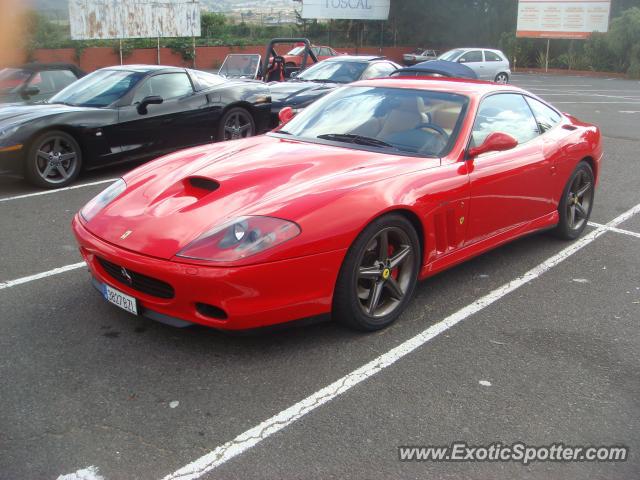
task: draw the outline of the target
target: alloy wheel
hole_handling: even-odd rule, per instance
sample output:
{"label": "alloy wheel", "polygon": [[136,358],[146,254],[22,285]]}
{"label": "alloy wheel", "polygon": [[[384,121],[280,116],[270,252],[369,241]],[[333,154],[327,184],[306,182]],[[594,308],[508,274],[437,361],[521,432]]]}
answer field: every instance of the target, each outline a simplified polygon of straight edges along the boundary
{"label": "alloy wheel", "polygon": [[253,136],[254,132],[253,122],[248,113],[242,110],[234,110],[231,114],[227,116],[224,126],[224,140],[234,140]]}
{"label": "alloy wheel", "polygon": [[60,136],[51,136],[46,138],[38,147],[36,151],[36,170],[39,176],[46,182],[50,184],[58,184],[66,182],[73,176],[78,166],[78,153],[75,146],[65,138]]}
{"label": "alloy wheel", "polygon": [[398,227],[388,227],[380,231],[371,239],[362,253],[359,261],[355,287],[361,310],[367,316],[377,318],[384,317],[395,311],[400,305],[410,286],[415,273],[414,253],[408,234]]}
{"label": "alloy wheel", "polygon": [[508,82],[508,78],[507,74],[503,73],[499,73],[501,74],[498,74],[495,81],[499,84],[507,84]]}
{"label": "alloy wheel", "polygon": [[588,220],[591,208],[593,197],[593,182],[586,170],[580,170],[572,182],[567,195],[566,210],[568,227],[573,230],[580,230]]}

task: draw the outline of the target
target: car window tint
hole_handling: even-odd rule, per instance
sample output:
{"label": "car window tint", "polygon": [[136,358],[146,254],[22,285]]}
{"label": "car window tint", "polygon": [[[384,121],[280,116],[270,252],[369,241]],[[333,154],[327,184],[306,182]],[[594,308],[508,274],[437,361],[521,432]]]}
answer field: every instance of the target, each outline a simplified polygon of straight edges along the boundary
{"label": "car window tint", "polygon": [[483,60],[482,52],[479,50],[475,50],[477,51],[469,51],[462,55],[458,61],[461,63],[482,62]]}
{"label": "car window tint", "polygon": [[520,94],[496,94],[484,99],[481,104],[477,114],[472,133],[472,146],[481,145],[490,133],[500,132],[514,136],[520,145],[536,137],[539,133],[535,119],[527,103]]}
{"label": "car window tint", "polygon": [[375,63],[376,64],[371,65],[366,69],[361,78],[362,80],[369,79],[386,77],[390,75],[395,69],[391,64],[385,62]]}
{"label": "car window tint", "polygon": [[166,100],[178,98],[193,92],[192,86],[188,76],[184,73],[170,73],[164,74],[156,75],[146,80],[140,87],[136,93],[134,98],[133,103],[139,102],[144,98],[148,96],[159,96]]}
{"label": "car window tint", "polygon": [[[29,83],[30,86],[35,86],[40,90],[39,94],[52,94],[62,89],[77,79],[70,71],[46,71],[46,70],[38,73],[33,77]],[[69,74],[71,77],[70,79],[65,73]]]}
{"label": "car window tint", "polygon": [[554,110],[540,102],[530,97],[525,97],[533,112],[540,131],[543,133],[549,130],[559,123],[561,119],[560,114]]}
{"label": "car window tint", "polygon": [[501,57],[495,53],[490,51],[485,50],[484,53],[486,61],[490,62],[494,62],[503,61]]}

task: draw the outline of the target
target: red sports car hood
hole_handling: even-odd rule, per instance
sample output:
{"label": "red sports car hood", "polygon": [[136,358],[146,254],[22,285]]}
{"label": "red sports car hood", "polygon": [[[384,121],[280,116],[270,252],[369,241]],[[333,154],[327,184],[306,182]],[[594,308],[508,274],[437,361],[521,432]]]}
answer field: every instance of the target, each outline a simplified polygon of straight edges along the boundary
{"label": "red sports car hood", "polygon": [[304,223],[303,218],[317,206],[330,202],[362,185],[412,171],[440,165],[440,160],[398,156],[303,142],[267,136],[181,151],[140,167],[124,177],[128,187],[126,191],[106,207],[87,224],[87,228],[98,237],[124,248],[159,258],[171,258],[189,243],[212,227],[238,216],[255,214],[275,216]]}

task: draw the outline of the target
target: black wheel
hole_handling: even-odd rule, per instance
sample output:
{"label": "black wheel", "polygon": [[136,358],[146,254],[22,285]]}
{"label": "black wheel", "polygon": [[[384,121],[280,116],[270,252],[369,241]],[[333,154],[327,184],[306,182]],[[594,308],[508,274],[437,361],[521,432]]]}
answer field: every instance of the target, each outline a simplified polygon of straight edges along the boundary
{"label": "black wheel", "polygon": [[353,328],[366,331],[375,331],[387,326],[397,319],[408,303],[415,289],[420,263],[420,245],[417,233],[411,223],[402,215],[390,214],[379,218],[366,227],[350,248],[342,265],[335,289],[333,303],[333,315],[335,319]]}
{"label": "black wheel", "polygon": [[25,171],[27,179],[36,186],[47,188],[57,188],[66,186],[72,183],[79,175],[82,163],[82,154],[78,142],[70,135],[61,131],[49,131],[39,136],[32,141],[25,160]]}
{"label": "black wheel", "polygon": [[502,72],[498,74],[495,79],[495,82],[499,84],[507,84],[509,80],[509,77],[507,73]]}
{"label": "black wheel", "polygon": [[253,116],[245,109],[241,107],[236,107],[228,110],[223,116],[220,122],[218,138],[223,141],[230,140],[234,140],[254,136],[256,132],[256,128]]}
{"label": "black wheel", "polygon": [[558,208],[560,219],[558,224],[553,233],[557,236],[564,239],[571,240],[575,239],[580,236],[586,227],[592,210],[594,197],[594,176],[593,171],[588,163],[584,162],[580,162],[571,176],[563,192],[561,200]]}

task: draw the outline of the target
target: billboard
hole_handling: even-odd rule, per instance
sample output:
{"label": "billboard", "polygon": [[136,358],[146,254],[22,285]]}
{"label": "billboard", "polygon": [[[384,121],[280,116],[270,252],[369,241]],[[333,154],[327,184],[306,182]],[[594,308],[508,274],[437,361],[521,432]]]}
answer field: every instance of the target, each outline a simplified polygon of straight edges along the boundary
{"label": "billboard", "polygon": [[100,39],[149,38],[156,37],[183,37],[200,36],[200,12],[198,0],[69,0],[69,11],[71,38],[77,40]]}
{"label": "billboard", "polygon": [[374,20],[387,20],[389,16],[390,4],[390,0],[303,0],[302,11],[302,18],[309,19],[351,19]]}
{"label": "billboard", "polygon": [[564,0],[560,1],[542,0],[519,0],[518,7],[518,16],[516,37],[545,38],[582,39],[588,38],[594,32],[604,32],[608,30],[611,0]]}

